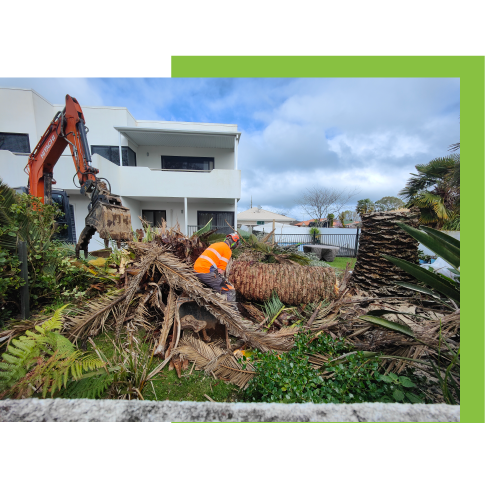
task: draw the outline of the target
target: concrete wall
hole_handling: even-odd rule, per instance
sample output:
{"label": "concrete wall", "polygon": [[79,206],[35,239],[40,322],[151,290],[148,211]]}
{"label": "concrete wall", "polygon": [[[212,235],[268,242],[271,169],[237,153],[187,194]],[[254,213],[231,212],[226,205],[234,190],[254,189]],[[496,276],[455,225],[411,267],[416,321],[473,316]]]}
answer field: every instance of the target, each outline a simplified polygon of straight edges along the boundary
{"label": "concrete wall", "polygon": [[201,402],[97,400],[81,399],[25,399],[21,400],[0,400],[0,422],[7,422],[460,422],[460,407],[442,404],[431,405],[419,404],[378,403],[336,404],[223,403]]}

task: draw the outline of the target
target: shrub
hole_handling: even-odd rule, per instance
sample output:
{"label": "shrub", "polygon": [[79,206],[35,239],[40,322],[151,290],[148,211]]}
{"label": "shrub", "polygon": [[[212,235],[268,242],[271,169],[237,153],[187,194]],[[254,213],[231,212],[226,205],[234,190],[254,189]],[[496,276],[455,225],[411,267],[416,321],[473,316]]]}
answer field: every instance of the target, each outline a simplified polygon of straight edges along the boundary
{"label": "shrub", "polygon": [[[410,372],[402,376],[391,373],[387,375],[378,372],[379,363],[377,357],[368,357],[366,353],[354,351],[343,339],[332,339],[328,334],[323,334],[311,341],[311,336],[303,333],[296,336],[296,345],[291,351],[278,355],[274,352],[258,353],[252,354],[252,362],[257,371],[244,393],[244,400],[251,401],[289,403],[334,403],[389,402],[424,403],[419,386],[423,381]],[[325,361],[320,368],[315,368],[311,361],[316,354],[325,357]],[[243,358],[243,366],[247,358]]]}
{"label": "shrub", "polygon": [[19,287],[25,283],[19,276],[20,264],[16,254],[18,241],[26,241],[27,249],[29,284],[31,308],[62,298],[80,298],[91,283],[95,281],[95,275],[81,262],[74,261],[74,247],[52,239],[57,230],[55,220],[60,213],[57,205],[45,205],[36,197],[24,194],[17,194],[5,184],[0,183],[0,268],[2,272],[0,279],[0,322],[4,321],[11,315],[19,310]]}

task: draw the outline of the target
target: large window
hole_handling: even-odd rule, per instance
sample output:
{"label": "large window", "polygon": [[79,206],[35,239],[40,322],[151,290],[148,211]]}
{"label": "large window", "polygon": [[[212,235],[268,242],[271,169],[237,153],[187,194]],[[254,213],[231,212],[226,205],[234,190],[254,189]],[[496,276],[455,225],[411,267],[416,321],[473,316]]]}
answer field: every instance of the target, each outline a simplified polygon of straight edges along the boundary
{"label": "large window", "polygon": [[198,171],[211,171],[214,167],[214,158],[206,157],[197,157],[175,156],[161,156],[161,167],[165,170],[175,170]]}
{"label": "large window", "polygon": [[166,221],[166,210],[142,210],[142,218],[147,221],[148,221],[150,225],[154,226],[158,226],[162,223],[162,219]]}
{"label": "large window", "polygon": [[[119,156],[119,146],[103,146],[91,145],[91,154],[97,154],[117,165],[120,165]],[[127,166],[137,166],[136,159],[136,153],[130,148],[122,145],[122,165]]]}
{"label": "large window", "polygon": [[7,150],[14,153],[30,153],[29,134],[13,133],[6,133],[0,132],[0,150]]}
{"label": "large window", "polygon": [[198,211],[197,215],[198,219],[198,227],[200,228],[205,225],[212,219],[211,226],[212,224],[212,228],[218,227],[217,233],[223,233],[228,234],[232,232],[232,229],[227,225],[229,224],[234,228],[234,212],[224,211]]}

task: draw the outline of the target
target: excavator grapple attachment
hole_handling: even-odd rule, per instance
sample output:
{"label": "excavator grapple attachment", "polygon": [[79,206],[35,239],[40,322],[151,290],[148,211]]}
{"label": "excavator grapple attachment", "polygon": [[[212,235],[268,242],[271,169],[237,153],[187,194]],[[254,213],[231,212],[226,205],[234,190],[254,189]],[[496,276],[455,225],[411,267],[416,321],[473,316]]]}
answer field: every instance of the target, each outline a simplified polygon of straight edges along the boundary
{"label": "excavator grapple attachment", "polygon": [[76,248],[76,256],[78,258],[82,249],[86,258],[88,254],[88,244],[93,235],[97,232],[100,238],[104,239],[107,247],[107,240],[116,240],[119,246],[121,241],[128,241],[132,240],[132,232],[131,217],[129,209],[120,205],[115,205],[97,201],[85,219],[85,227],[80,236]]}

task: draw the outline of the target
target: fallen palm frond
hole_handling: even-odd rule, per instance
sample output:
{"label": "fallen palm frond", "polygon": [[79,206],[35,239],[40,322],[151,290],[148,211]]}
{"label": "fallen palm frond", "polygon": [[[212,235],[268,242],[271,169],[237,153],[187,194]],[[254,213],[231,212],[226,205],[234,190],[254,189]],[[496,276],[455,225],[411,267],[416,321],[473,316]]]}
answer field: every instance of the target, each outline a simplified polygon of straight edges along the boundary
{"label": "fallen palm frond", "polygon": [[178,347],[171,352],[175,355],[182,354],[190,361],[195,362],[195,368],[199,370],[204,370],[207,374],[212,374],[216,377],[236,385],[241,388],[245,388],[255,372],[253,365],[248,361],[244,370],[241,365],[233,353],[222,348],[220,344],[207,344],[191,335],[185,335],[180,341]]}
{"label": "fallen palm frond", "polygon": [[126,290],[124,299],[120,309],[119,315],[116,324],[116,332],[119,333],[122,327],[131,302],[139,287],[144,276],[150,269],[152,263],[156,260],[159,255],[166,250],[162,246],[151,245],[149,253],[142,258],[138,266],[138,272],[134,277]]}
{"label": "fallen palm frond", "polygon": [[223,297],[211,289],[204,287],[197,278],[192,268],[167,252],[158,256],[155,264],[160,272],[166,279],[170,286],[184,292],[196,302],[199,306],[203,307],[215,317],[218,321],[226,326],[230,334],[242,339],[250,345],[264,352],[271,349],[278,350],[288,350],[289,342],[262,331],[253,323],[245,319],[237,312],[231,306]]}
{"label": "fallen palm frond", "polygon": [[79,314],[72,316],[66,315],[64,321],[62,333],[72,341],[76,341],[81,338],[85,338],[96,335],[102,331],[106,322],[111,314],[116,315],[120,304],[127,296],[121,289],[118,293],[105,296],[100,298],[99,301],[88,301]]}
{"label": "fallen palm frond", "polygon": [[170,289],[167,301],[167,304],[164,310],[164,319],[162,325],[161,333],[159,341],[155,351],[155,355],[163,355],[165,351],[167,338],[171,328],[174,321],[175,309],[176,296],[172,289]]}

